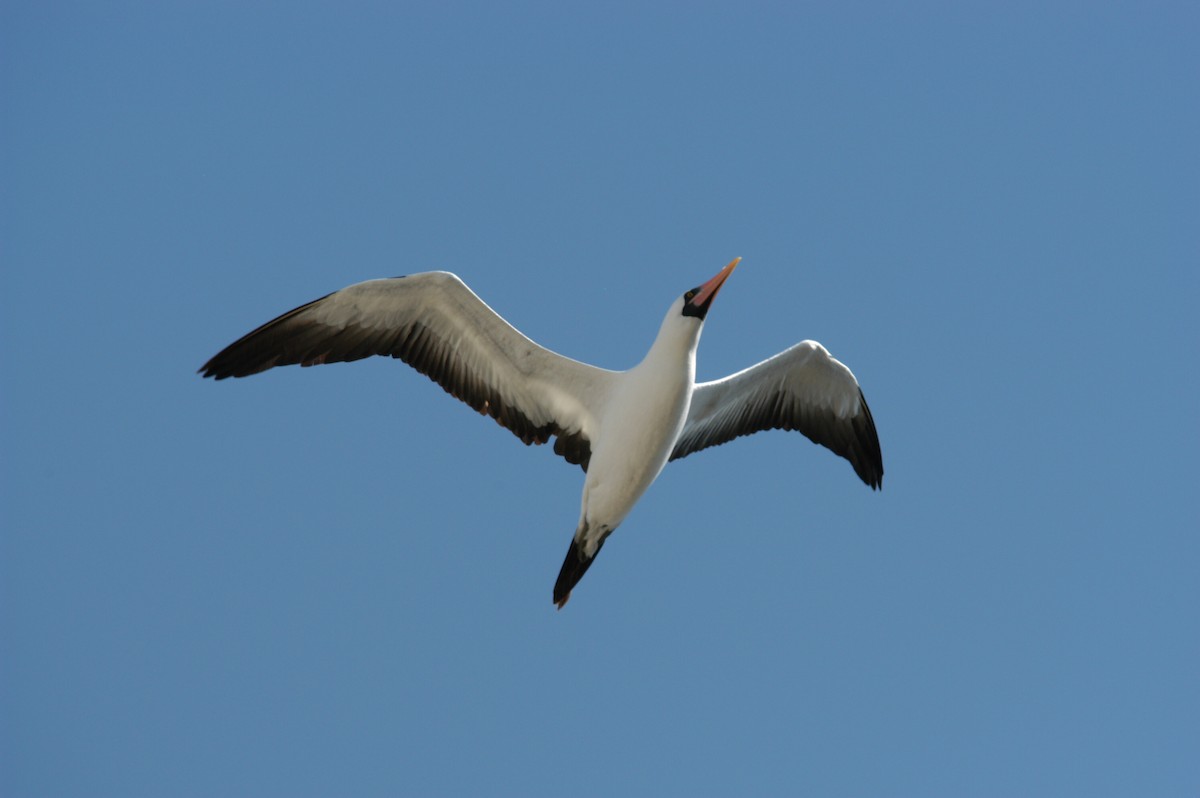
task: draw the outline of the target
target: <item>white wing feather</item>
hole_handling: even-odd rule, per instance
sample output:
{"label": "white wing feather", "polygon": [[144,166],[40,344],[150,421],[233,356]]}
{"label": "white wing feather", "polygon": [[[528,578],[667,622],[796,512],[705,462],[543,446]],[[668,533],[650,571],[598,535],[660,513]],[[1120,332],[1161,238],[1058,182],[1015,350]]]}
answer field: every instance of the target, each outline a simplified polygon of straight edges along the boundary
{"label": "white wing feather", "polygon": [[445,271],[357,283],[277,317],[218,353],[199,371],[208,378],[244,377],[281,365],[296,364],[307,366],[386,355],[401,359],[441,385],[445,390],[482,413],[490,415],[526,443],[543,443],[557,435],[555,451],[586,469],[603,402],[616,374],[558,355],[527,338],[486,305],[456,276]]}
{"label": "white wing feather", "polygon": [[881,485],[883,470],[879,442],[871,414],[854,374],[816,341],[803,341],[769,359],[720,380],[696,385],[687,420],[671,456],[673,460],[742,436],[769,429],[796,430],[848,460],[864,482],[876,489]]}

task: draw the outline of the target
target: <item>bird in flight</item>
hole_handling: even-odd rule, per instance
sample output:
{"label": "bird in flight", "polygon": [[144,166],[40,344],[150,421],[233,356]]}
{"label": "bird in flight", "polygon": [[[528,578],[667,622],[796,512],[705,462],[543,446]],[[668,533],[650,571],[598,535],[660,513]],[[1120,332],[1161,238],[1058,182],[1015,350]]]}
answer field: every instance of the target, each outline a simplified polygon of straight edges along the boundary
{"label": "bird in flight", "polygon": [[554,452],[585,471],[580,518],[553,590],[553,602],[561,609],[606,542],[668,462],[764,429],[796,430],[848,460],[859,477],[873,489],[881,488],[883,469],[880,447],[871,413],[854,374],[817,342],[806,340],[740,372],[712,382],[695,383],[696,352],[704,322],[716,295],[740,261],[738,257],[708,281],[682,294],[671,305],[649,350],[640,363],[627,371],[609,371],[558,355],[530,340],[497,314],[452,273],[436,271],[354,284],[290,311],[257,328],[219,352],[198,371],[206,378],[244,377],[283,365],[310,366],[386,355],[402,360],[481,413],[489,415],[528,445],[554,441]]}

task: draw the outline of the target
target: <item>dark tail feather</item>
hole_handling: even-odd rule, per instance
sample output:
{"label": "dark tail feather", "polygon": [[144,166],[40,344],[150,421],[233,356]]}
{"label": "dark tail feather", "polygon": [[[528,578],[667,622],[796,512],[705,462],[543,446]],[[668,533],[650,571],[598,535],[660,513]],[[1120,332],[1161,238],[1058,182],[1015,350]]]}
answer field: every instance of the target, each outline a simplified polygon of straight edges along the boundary
{"label": "dark tail feather", "polygon": [[582,578],[598,554],[603,545],[603,539],[597,548],[596,553],[592,557],[587,556],[573,537],[554,587],[553,596],[554,602],[560,610],[570,597],[571,591]]}

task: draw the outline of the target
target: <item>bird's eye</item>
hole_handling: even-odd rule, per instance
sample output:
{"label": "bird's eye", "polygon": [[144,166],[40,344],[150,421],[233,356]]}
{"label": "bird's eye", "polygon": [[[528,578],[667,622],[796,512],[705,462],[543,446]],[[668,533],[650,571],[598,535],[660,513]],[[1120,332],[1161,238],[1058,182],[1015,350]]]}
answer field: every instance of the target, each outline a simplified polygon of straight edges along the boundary
{"label": "bird's eye", "polygon": [[685,302],[690,302],[694,297],[697,291],[693,290],[688,290],[684,296]]}

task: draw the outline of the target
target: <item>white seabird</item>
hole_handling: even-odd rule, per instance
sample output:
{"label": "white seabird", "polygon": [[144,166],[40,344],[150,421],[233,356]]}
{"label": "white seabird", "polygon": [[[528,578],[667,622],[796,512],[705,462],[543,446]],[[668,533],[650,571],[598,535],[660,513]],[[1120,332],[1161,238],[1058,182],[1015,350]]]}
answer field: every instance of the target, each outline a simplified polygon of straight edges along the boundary
{"label": "white seabird", "polygon": [[386,354],[403,360],[479,412],[489,415],[528,445],[555,438],[554,451],[586,471],[579,521],[552,595],[560,609],[604,545],[668,461],[765,429],[796,430],[848,460],[860,478],[873,489],[881,488],[883,469],[880,447],[871,413],[854,374],[816,341],[804,341],[745,370],[716,381],[695,384],[696,351],[705,317],[716,294],[740,261],[738,257],[707,282],[681,295],[671,306],[648,353],[638,365],[624,372],[605,370],[558,355],[527,338],[484,303],[454,273],[430,272],[354,284],[277,317],[225,348],[198,371],[206,378],[243,377],[288,363],[309,366]]}

